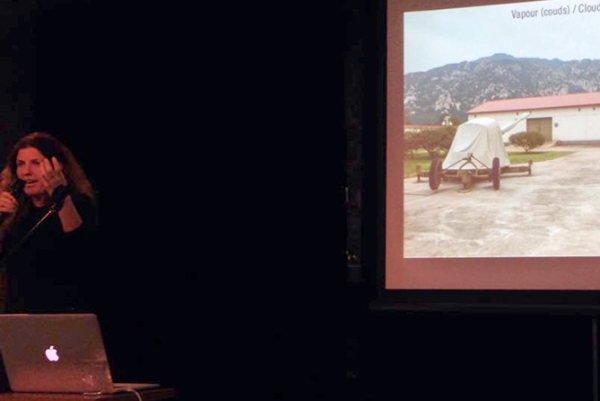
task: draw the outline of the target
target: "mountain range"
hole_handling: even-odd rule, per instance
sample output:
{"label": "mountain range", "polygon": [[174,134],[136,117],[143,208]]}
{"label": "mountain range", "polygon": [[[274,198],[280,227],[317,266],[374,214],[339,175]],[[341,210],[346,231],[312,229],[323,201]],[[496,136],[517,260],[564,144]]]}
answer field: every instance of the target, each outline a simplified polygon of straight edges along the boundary
{"label": "mountain range", "polygon": [[405,123],[416,124],[432,124],[439,123],[445,115],[450,115],[462,122],[467,120],[467,111],[490,100],[494,100],[591,92],[600,91],[600,60],[589,59],[565,61],[555,59],[519,58],[506,54],[498,53],[488,57],[446,65],[423,72],[408,73],[404,75],[404,103]]}

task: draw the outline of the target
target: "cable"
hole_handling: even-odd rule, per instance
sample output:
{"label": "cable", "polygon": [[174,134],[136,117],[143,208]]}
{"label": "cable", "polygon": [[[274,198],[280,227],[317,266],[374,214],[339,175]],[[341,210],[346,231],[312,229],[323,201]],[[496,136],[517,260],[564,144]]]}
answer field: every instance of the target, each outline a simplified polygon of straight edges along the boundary
{"label": "cable", "polygon": [[117,392],[129,392],[134,393],[138,401],[144,401],[140,393],[136,390],[132,388],[122,387],[121,387],[117,389]]}

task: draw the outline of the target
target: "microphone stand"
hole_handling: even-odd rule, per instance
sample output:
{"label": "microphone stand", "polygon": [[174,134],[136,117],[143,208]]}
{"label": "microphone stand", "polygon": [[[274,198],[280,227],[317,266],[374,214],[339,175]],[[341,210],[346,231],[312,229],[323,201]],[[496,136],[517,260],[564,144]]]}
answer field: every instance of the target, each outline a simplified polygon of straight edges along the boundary
{"label": "microphone stand", "polygon": [[17,244],[16,244],[10,249],[7,252],[0,261],[1,270],[6,271],[6,267],[5,264],[9,256],[19,249],[22,245],[35,231],[38,227],[42,224],[50,217],[54,214],[56,214],[62,205],[62,202],[55,202],[50,208],[34,226],[21,238]]}
{"label": "microphone stand", "polygon": [[58,211],[54,204],[48,211],[21,239],[13,249],[13,252],[17,249],[25,242],[27,238],[29,238],[38,227],[52,215],[58,212]]}

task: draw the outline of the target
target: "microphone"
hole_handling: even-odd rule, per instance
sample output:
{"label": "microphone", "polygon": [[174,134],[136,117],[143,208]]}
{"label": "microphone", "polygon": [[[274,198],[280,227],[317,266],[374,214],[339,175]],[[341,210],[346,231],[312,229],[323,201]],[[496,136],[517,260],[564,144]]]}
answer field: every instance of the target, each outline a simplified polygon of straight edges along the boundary
{"label": "microphone", "polygon": [[[17,200],[20,204],[23,193],[25,182],[17,178],[15,178],[9,185],[6,190],[7,191],[13,195]],[[4,218],[10,213],[0,213],[0,224],[4,219]]]}
{"label": "microphone", "polygon": [[25,183],[24,181],[17,178],[15,178],[8,187],[6,191],[10,192],[18,201],[19,199],[23,193],[23,191]]}

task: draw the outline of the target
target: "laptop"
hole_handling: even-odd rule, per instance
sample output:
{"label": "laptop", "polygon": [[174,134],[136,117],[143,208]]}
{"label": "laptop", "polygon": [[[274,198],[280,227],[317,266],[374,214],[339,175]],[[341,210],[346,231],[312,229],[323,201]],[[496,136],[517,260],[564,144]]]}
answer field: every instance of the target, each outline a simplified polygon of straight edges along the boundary
{"label": "laptop", "polygon": [[0,350],[11,391],[21,392],[74,393],[92,394],[113,393],[123,391],[132,391],[160,387],[155,383],[113,383],[99,324],[95,314],[84,314],[71,313],[67,314],[0,314]]}

